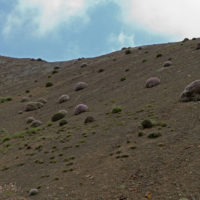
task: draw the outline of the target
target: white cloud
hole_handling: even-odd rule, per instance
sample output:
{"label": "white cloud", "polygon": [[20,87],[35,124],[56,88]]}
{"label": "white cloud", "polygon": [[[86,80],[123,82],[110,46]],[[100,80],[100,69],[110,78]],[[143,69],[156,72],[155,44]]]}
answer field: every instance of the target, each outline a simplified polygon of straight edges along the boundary
{"label": "white cloud", "polygon": [[178,39],[185,37],[199,37],[200,29],[199,23],[200,19],[200,14],[199,10],[200,6],[200,1],[198,0],[138,0],[114,0],[120,7],[122,12],[122,16],[123,22],[130,26],[134,26],[135,22],[147,29],[147,30],[167,35],[170,35]]}
{"label": "white cloud", "polygon": [[17,29],[18,27],[25,28],[40,36],[53,31],[57,30],[58,27],[68,25],[78,18],[80,25],[88,22],[90,18],[88,11],[102,3],[108,4],[106,3],[112,2],[119,6],[120,11],[119,15],[122,22],[130,27],[134,27],[136,23],[148,31],[163,34],[167,36],[172,36],[180,39],[184,37],[198,37],[200,32],[200,27],[198,24],[200,20],[200,14],[199,10],[200,4],[200,0],[126,0],[16,0],[16,5],[10,13],[8,13],[3,31],[6,35]]}
{"label": "white cloud", "polygon": [[109,42],[113,44],[114,48],[115,46],[117,50],[118,49],[122,47],[125,47],[134,46],[134,39],[133,35],[129,35],[124,33],[125,32],[121,32],[117,35],[115,34],[111,34],[109,38]]}
{"label": "white cloud", "polygon": [[13,29],[24,26],[34,27],[34,32],[39,35],[43,35],[54,30],[59,26],[70,24],[74,19],[79,18],[81,24],[88,22],[89,19],[87,13],[88,9],[95,6],[100,3],[105,3],[105,0],[17,0],[17,3],[13,10],[7,17],[6,24],[3,31],[6,35],[12,32]]}

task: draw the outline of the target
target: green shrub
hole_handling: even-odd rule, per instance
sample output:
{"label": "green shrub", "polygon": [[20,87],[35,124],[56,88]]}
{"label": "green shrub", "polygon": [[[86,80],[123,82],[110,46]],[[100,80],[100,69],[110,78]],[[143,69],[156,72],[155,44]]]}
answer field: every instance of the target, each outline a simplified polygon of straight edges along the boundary
{"label": "green shrub", "polygon": [[161,133],[157,132],[159,133],[152,132],[154,133],[150,133],[148,136],[148,138],[156,138],[161,136]]}
{"label": "green shrub", "polygon": [[53,84],[52,82],[47,82],[46,85],[46,87],[50,87],[54,85]]}
{"label": "green shrub", "polygon": [[1,142],[3,143],[10,140],[11,138],[7,136],[3,138],[2,138]]}
{"label": "green shrub", "polygon": [[126,49],[125,52],[126,56],[127,55],[132,53],[130,49]]}
{"label": "green shrub", "polygon": [[142,62],[143,63],[147,62],[147,60],[145,59],[143,59]]}
{"label": "green shrub", "polygon": [[12,101],[12,97],[6,97],[6,101]]}
{"label": "green shrub", "polygon": [[0,103],[4,103],[5,102],[5,98],[0,98]]}
{"label": "green shrub", "polygon": [[152,128],[154,125],[152,121],[148,119],[144,119],[146,120],[143,120],[141,124],[143,128]]}
{"label": "green shrub", "polygon": [[50,120],[47,124],[47,126],[52,126],[53,124]]}
{"label": "green shrub", "polygon": [[51,119],[53,122],[57,121],[65,117],[65,114],[60,112],[59,112],[55,114],[54,114]]}
{"label": "green shrub", "polygon": [[159,52],[156,56],[157,58],[162,57],[162,54],[160,53]]}
{"label": "green shrub", "polygon": [[167,127],[167,124],[163,122],[159,122],[158,125],[162,127]]}
{"label": "green shrub", "polygon": [[68,123],[67,120],[64,119],[60,121],[59,124],[61,126],[62,126]]}
{"label": "green shrub", "polygon": [[138,136],[138,137],[142,137],[144,134],[144,132],[143,131],[139,131]]}
{"label": "green shrub", "polygon": [[118,113],[122,111],[123,110],[119,107],[116,107],[112,109],[112,113]]}
{"label": "green shrub", "polygon": [[119,80],[121,81],[125,81],[126,79],[126,77],[123,77]]}
{"label": "green shrub", "polygon": [[54,69],[52,72],[52,74],[58,73],[58,70]]}
{"label": "green shrub", "polygon": [[105,70],[103,69],[99,69],[98,72],[99,73],[103,72]]}

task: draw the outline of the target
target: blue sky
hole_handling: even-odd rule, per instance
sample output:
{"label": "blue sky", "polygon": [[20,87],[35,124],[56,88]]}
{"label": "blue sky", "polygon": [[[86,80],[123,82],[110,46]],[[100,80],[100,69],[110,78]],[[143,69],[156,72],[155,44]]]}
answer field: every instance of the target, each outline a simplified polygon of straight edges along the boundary
{"label": "blue sky", "polygon": [[200,15],[198,9],[200,6],[199,0],[167,0],[169,1],[156,0],[64,0],[0,0],[0,54],[13,57],[21,57],[42,58],[49,61],[68,60],[80,57],[92,57],[97,56],[121,49],[123,47],[132,47],[141,45],[170,42],[181,40],[185,37],[197,37],[200,32],[198,25],[200,19]]}

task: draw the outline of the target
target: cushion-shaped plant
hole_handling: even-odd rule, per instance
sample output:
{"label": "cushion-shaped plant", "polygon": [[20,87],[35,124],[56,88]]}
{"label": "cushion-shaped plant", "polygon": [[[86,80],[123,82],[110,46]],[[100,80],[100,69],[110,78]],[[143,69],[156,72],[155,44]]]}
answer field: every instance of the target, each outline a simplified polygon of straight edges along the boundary
{"label": "cushion-shaped plant", "polygon": [[59,103],[62,103],[68,101],[70,99],[69,95],[63,94],[65,95],[61,95],[58,100]]}
{"label": "cushion-shaped plant", "polygon": [[131,49],[126,49],[125,52],[126,55],[131,54],[131,52],[132,54]]}
{"label": "cushion-shaped plant", "polygon": [[150,133],[148,136],[148,138],[152,138],[150,139],[156,138],[161,136],[161,133],[157,132],[152,132],[154,133]]}
{"label": "cushion-shaped plant", "polygon": [[196,50],[199,50],[200,48],[200,43],[197,43]]}
{"label": "cushion-shaped plant", "polygon": [[141,124],[143,128],[152,128],[154,124],[153,123],[150,119],[147,119],[143,120]]}
{"label": "cushion-shaped plant", "polygon": [[84,104],[80,104],[76,106],[75,109],[74,114],[77,115],[83,113],[81,112],[86,112],[88,110],[88,106]]}
{"label": "cushion-shaped plant", "polygon": [[170,61],[166,61],[163,63],[163,67],[168,67],[172,65],[172,62]]}
{"label": "cushion-shaped plant", "polygon": [[67,113],[67,111],[65,110],[60,110],[60,111],[53,115],[51,119],[53,122],[57,121],[65,117]]}
{"label": "cushion-shaped plant", "polygon": [[30,101],[30,98],[28,97],[22,97],[21,102],[26,102]]}
{"label": "cushion-shaped plant", "polygon": [[82,68],[87,67],[87,63],[82,63],[80,67]]}
{"label": "cushion-shaped plant", "polygon": [[150,88],[156,86],[160,84],[160,79],[157,77],[153,77],[149,78],[146,82],[145,86],[146,88]]}
{"label": "cushion-shaped plant", "polygon": [[180,101],[186,102],[189,101],[200,101],[200,80],[196,80],[192,82],[188,85],[186,87],[182,93],[181,93],[180,97]]}
{"label": "cushion-shaped plant", "polygon": [[54,85],[53,84],[52,82],[47,82],[46,85],[46,87],[50,87]]}
{"label": "cushion-shaped plant", "polygon": [[119,107],[116,107],[112,109],[112,113],[119,113],[123,110]]}
{"label": "cushion-shaped plant", "polygon": [[34,120],[35,122],[35,118],[33,117],[28,117],[26,121],[27,124],[29,124],[33,122]]}
{"label": "cushion-shaped plant", "polygon": [[59,122],[59,126],[62,126],[68,123],[67,120],[63,119]]}
{"label": "cushion-shaped plant", "polygon": [[33,122],[32,120],[31,127],[37,127],[42,125],[42,122],[39,120],[34,120]]}
{"label": "cushion-shaped plant", "polygon": [[74,90],[77,91],[81,90],[87,87],[89,85],[87,83],[83,82],[78,82],[75,86]]}
{"label": "cushion-shaped plant", "polygon": [[85,124],[90,123],[95,121],[94,117],[90,116],[86,117],[86,118],[84,122]]}
{"label": "cushion-shaped plant", "polygon": [[40,98],[36,101],[44,104],[48,103],[46,102],[48,101],[44,98]]}
{"label": "cushion-shaped plant", "polygon": [[25,112],[36,110],[42,108],[44,104],[43,104],[39,102],[28,102],[25,106],[24,111],[27,111]]}

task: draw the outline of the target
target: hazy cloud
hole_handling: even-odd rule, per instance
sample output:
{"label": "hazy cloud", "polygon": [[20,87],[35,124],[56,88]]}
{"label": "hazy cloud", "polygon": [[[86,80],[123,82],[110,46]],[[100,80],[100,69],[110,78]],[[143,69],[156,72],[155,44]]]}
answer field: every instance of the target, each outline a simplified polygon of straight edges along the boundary
{"label": "hazy cloud", "polygon": [[41,36],[53,31],[58,30],[59,26],[69,25],[70,23],[74,23],[74,19],[79,19],[79,24],[87,23],[90,19],[89,12],[88,11],[102,3],[106,3],[113,2],[119,6],[119,18],[121,22],[127,25],[131,28],[138,24],[149,32],[161,33],[167,36],[172,36],[176,38],[191,37],[195,37],[199,36],[200,30],[200,26],[198,26],[200,19],[200,14],[199,10],[200,4],[200,0],[167,0],[169,1],[161,0],[16,0],[16,4],[11,12],[7,14],[5,25],[3,31],[7,35],[17,28],[29,27],[33,32]]}
{"label": "hazy cloud", "polygon": [[122,16],[123,22],[130,26],[134,26],[135,22],[142,26],[151,32],[161,33],[161,34],[174,36],[176,38],[191,37],[195,37],[199,36],[200,31],[200,27],[198,24],[200,20],[200,11],[199,13],[200,1],[198,0],[167,0],[169,1],[161,0],[114,0],[120,7],[122,12]]}
{"label": "hazy cloud", "polygon": [[123,47],[127,47],[132,46],[133,48],[134,44],[134,39],[133,35],[129,35],[124,33],[125,32],[121,32],[118,34],[111,34],[109,38],[109,42],[112,43],[112,46],[115,47],[116,50]]}
{"label": "hazy cloud", "polygon": [[69,24],[75,19],[79,18],[79,23],[81,24],[86,23],[89,19],[87,13],[88,9],[93,7],[100,3],[107,2],[104,0],[17,0],[16,6],[14,8],[12,12],[8,14],[3,32],[7,35],[14,29],[18,27],[27,26],[32,27],[35,33],[39,35],[43,35],[46,33],[53,31],[58,27],[64,25]]}

